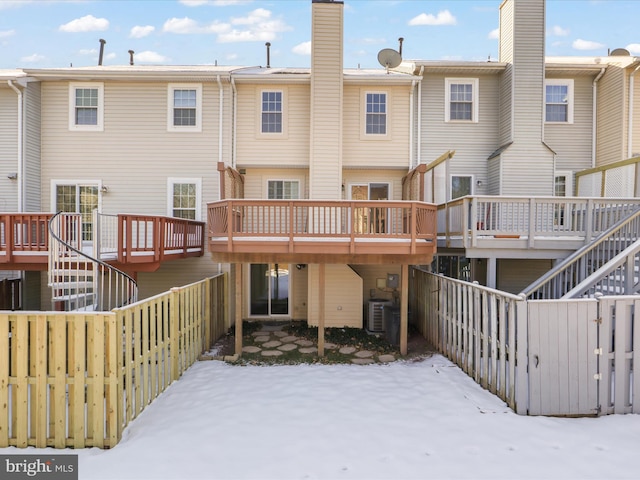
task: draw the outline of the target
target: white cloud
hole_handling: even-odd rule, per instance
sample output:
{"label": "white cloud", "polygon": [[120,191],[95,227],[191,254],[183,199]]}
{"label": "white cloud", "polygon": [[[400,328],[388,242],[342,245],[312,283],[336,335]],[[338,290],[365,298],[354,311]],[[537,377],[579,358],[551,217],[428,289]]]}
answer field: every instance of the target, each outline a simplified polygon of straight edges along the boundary
{"label": "white cloud", "polygon": [[487,38],[492,39],[499,39],[500,28],[497,28],[491,31],[490,31]]}
{"label": "white cloud", "polygon": [[146,25],[148,26],[135,26],[131,29],[129,37],[132,38],[141,38],[145,37],[149,35],[155,30],[155,26]]}
{"label": "white cloud", "polygon": [[150,51],[144,51],[139,53],[135,54],[135,63],[168,63],[171,59],[156,52]]}
{"label": "white cloud", "polygon": [[373,45],[377,45],[386,43],[386,39],[384,38],[377,38],[365,37],[367,38],[362,38],[357,41],[358,43],[362,44]]}
{"label": "white cloud", "polygon": [[220,6],[245,5],[252,2],[254,0],[180,0],[180,3],[188,7],[196,7],[205,5]]}
{"label": "white cloud", "polygon": [[423,13],[415,17],[408,22],[409,25],[414,26],[419,25],[417,26],[426,25],[432,26],[439,25],[456,25],[457,21],[455,17],[451,14],[449,10],[443,10],[436,15]]}
{"label": "white cloud", "polygon": [[6,38],[14,35],[15,34],[15,30],[11,29],[13,30],[0,31],[0,38]]}
{"label": "white cloud", "polygon": [[311,55],[311,41],[307,41],[297,45],[292,48],[292,52],[301,55]]}
{"label": "white cloud", "polygon": [[635,44],[630,44],[625,47],[632,55],[640,55],[640,43],[633,43]]}
{"label": "white cloud", "polygon": [[226,59],[232,61],[230,60],[234,60],[238,58],[238,55],[236,53],[232,53],[227,55],[226,54]]}
{"label": "white cloud", "polygon": [[46,58],[42,55],[38,54],[32,54],[32,55],[21,57],[20,61],[26,63],[35,63],[43,61]]}
{"label": "white cloud", "polygon": [[258,8],[258,9],[251,11],[247,16],[243,17],[238,17],[232,18],[231,23],[235,25],[253,25],[258,24],[267,20],[271,17],[271,11],[262,8]]}
{"label": "white cloud", "polygon": [[105,59],[108,60],[112,60],[116,58],[117,56],[117,54],[113,52],[112,52],[105,54]]}
{"label": "white cloud", "polygon": [[96,55],[98,54],[98,50],[96,49],[81,49],[79,52],[80,55]]}
{"label": "white cloud", "polygon": [[557,25],[555,25],[549,30],[549,34],[555,36],[568,36],[571,30],[563,28]]}
{"label": "white cloud", "polygon": [[220,23],[216,22],[203,26],[199,25],[196,21],[187,17],[182,18],[172,18],[166,21],[163,26],[163,32],[178,34],[218,34],[226,32],[231,29],[230,25],[226,23]]}
{"label": "white cloud", "polygon": [[577,50],[595,50],[600,49],[605,47],[605,45],[594,41],[590,41],[581,39],[577,39],[572,43],[572,47]]}
{"label": "white cloud", "polygon": [[91,15],[86,15],[86,16],[73,20],[59,27],[60,31],[73,33],[78,32],[103,31],[109,29],[109,21],[104,18],[97,18]]}

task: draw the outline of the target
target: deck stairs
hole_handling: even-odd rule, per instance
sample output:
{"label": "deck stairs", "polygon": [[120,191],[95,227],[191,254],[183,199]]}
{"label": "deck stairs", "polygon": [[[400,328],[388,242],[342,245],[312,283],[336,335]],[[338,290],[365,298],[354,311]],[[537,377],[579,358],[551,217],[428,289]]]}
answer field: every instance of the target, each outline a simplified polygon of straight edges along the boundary
{"label": "deck stairs", "polygon": [[49,223],[49,233],[50,237],[49,248],[48,285],[52,291],[52,309],[63,311],[107,311],[137,301],[137,285],[134,279],[125,273],[85,252],[83,245],[82,218],[80,214],[58,213],[52,217]]}
{"label": "deck stairs", "polygon": [[529,299],[559,299],[591,297],[598,293],[609,295],[625,295],[638,294],[640,290],[640,241],[638,237],[640,230],[640,210],[636,210],[619,221],[601,234],[589,244],[577,250],[521,292]]}

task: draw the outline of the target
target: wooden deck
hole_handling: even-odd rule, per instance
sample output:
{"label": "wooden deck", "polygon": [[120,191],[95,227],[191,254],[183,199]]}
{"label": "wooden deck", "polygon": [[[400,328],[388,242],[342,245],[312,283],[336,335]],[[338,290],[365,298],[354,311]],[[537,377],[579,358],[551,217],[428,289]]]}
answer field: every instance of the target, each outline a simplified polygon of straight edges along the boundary
{"label": "wooden deck", "polygon": [[398,201],[329,201],[307,200],[258,200],[230,199],[208,204],[208,239],[209,249],[215,261],[235,263],[304,263],[393,264],[430,264],[436,249],[436,206],[420,202]]}
{"label": "wooden deck", "polygon": [[[205,246],[204,238],[205,226],[202,222],[159,216],[122,214],[118,215],[105,215],[95,214],[93,222],[93,239],[81,242],[80,249],[88,254],[128,272],[155,271],[164,261],[203,255]],[[0,270],[47,270],[49,245],[48,223],[53,213],[0,213]]]}

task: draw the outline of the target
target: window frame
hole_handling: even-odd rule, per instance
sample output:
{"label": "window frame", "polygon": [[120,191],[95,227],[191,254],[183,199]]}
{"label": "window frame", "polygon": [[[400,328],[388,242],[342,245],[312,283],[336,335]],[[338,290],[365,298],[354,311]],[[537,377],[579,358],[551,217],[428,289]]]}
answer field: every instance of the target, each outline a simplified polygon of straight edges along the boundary
{"label": "window frame", "polygon": [[[391,96],[389,91],[377,90],[365,90],[362,97],[363,105],[363,138],[370,139],[385,139],[389,138],[389,133],[391,121],[390,120],[390,109],[391,101],[390,103]],[[368,95],[385,95],[385,110],[384,114],[385,122],[385,133],[371,133],[367,132],[367,125],[368,127],[367,119],[369,114],[368,109]],[[380,112],[371,112],[379,116]]]}
{"label": "window frame", "polygon": [[[104,82],[71,82],[69,85],[69,131],[104,131]],[[76,112],[77,108],[76,101],[76,91],[79,89],[93,89],[97,90],[97,102],[96,111],[97,115],[96,124],[76,124]]]}
{"label": "window frame", "polygon": [[[168,85],[167,96],[167,131],[172,132],[202,132],[202,96],[203,88],[201,83],[171,83]],[[196,90],[196,106],[195,125],[174,125],[174,112],[175,108],[174,97],[174,92],[178,90]]]}
{"label": "window frame", "polygon": [[287,200],[294,200],[301,199],[301,183],[299,179],[274,178],[266,179],[266,199],[273,200],[279,200],[280,198],[271,198],[269,194],[270,189],[269,188],[271,182],[282,182],[283,186],[283,193],[284,191],[284,183],[287,182],[291,184],[296,183],[298,187],[297,196],[296,198],[282,198],[280,199]]}
{"label": "window frame", "polygon": [[[449,198],[449,202],[463,197],[467,195],[474,195],[475,191],[475,183],[474,181],[475,175],[471,174],[450,174],[449,179],[449,192],[448,194]],[[453,197],[453,189],[454,191],[453,184],[454,178],[469,178],[470,186],[470,193],[457,197]]]}
{"label": "window frame", "polygon": [[[479,79],[470,77],[460,78],[449,77],[451,78],[445,78],[445,104],[444,121],[447,123],[463,123],[470,124],[479,122]],[[471,119],[451,119],[451,85],[472,85],[471,114]]]}
{"label": "window frame", "polygon": [[173,202],[174,198],[173,193],[173,187],[177,184],[194,184],[196,188],[196,195],[195,218],[192,220],[201,221],[202,217],[202,178],[198,177],[169,177],[167,180],[167,216],[173,218],[185,218],[183,217],[176,217],[174,214],[174,209]]}
{"label": "window frame", "polygon": [[[272,138],[282,138],[286,136],[285,111],[286,105],[285,101],[286,97],[285,89],[282,88],[274,89],[263,88],[258,90],[258,135],[263,137]],[[280,113],[280,132],[265,132],[263,129],[263,113]],[[263,95],[266,93],[279,93],[281,97],[280,102],[280,112],[265,112],[263,109]]]}
{"label": "window frame", "polygon": [[[544,122],[547,124],[554,124],[558,125],[569,124],[574,124],[574,79],[567,79],[547,78],[544,83]],[[547,101],[547,86],[567,86],[567,95],[568,99],[567,104],[567,121],[547,120],[547,107],[549,104]],[[553,105],[561,105],[563,104],[553,103]]]}

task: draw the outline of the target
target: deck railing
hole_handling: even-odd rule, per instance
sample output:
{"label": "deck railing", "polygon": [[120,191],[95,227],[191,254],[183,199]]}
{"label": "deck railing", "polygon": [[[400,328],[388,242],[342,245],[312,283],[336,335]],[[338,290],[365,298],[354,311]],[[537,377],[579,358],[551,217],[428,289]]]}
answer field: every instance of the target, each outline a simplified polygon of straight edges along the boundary
{"label": "deck railing", "polygon": [[45,255],[48,249],[48,232],[47,228],[48,222],[53,215],[50,213],[0,213],[0,263],[11,263],[15,261],[14,255],[22,256],[22,260],[27,261],[27,256],[35,254],[39,252]]}
{"label": "deck railing", "polygon": [[467,196],[438,206],[438,237],[461,237],[465,248],[476,247],[478,238],[482,236],[527,238],[528,248],[533,248],[537,238],[562,237],[582,238],[586,243],[622,219],[640,208],[640,198],[619,199],[563,197],[508,197],[486,196]]}
{"label": "deck railing", "polygon": [[[534,299],[558,299],[566,296],[571,292],[570,297],[578,295],[578,291],[574,291],[575,287],[582,283],[593,274],[603,268],[603,272],[614,265],[606,265],[613,259],[624,251],[637,241],[640,230],[640,210],[636,212],[619,222],[592,242],[573,253],[563,261],[521,292],[528,298]],[[626,278],[614,275],[608,278],[609,284],[603,293],[608,294],[630,294],[629,285],[637,275],[631,267],[627,272]],[[595,285],[588,288],[584,286],[579,289],[581,295],[590,288],[596,289]],[[626,262],[622,261],[618,267],[624,268]],[[597,281],[603,281],[604,276]],[[591,294],[596,293],[594,289]]]}
{"label": "deck railing", "polygon": [[435,206],[420,202],[398,201],[328,201],[306,200],[226,200],[208,204],[208,215],[209,235],[216,237],[266,237],[308,237],[365,238],[396,238],[434,240],[435,236]]}

